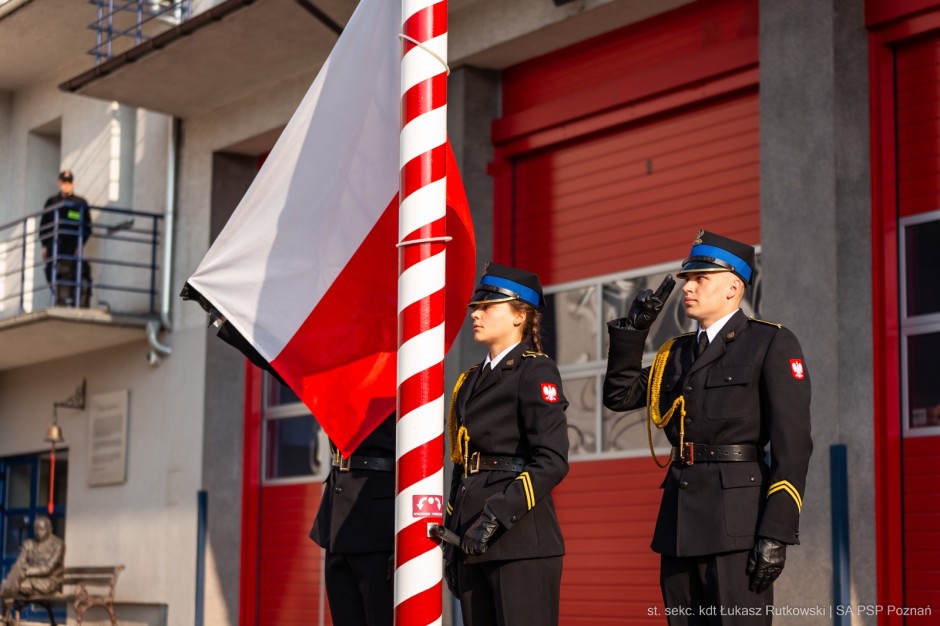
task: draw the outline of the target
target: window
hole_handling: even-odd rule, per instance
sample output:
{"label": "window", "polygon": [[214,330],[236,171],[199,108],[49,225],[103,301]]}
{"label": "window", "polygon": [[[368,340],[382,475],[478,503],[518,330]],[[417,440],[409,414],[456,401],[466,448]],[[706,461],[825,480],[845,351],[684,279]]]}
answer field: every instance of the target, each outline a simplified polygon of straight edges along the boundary
{"label": "window", "polygon": [[[674,273],[681,262],[676,262],[549,287],[545,289],[546,305],[543,326],[544,350],[556,360],[562,376],[565,394],[570,404],[567,410],[570,447],[569,453],[573,459],[635,457],[649,454],[646,430],[646,408],[623,413],[611,412],[602,406],[602,390],[608,347],[607,322],[625,315],[638,291],[657,288],[667,273]],[[674,336],[694,330],[695,322],[686,318],[679,294],[683,281],[677,280],[676,288],[649,333],[643,365],[649,365],[660,345]],[[753,284],[747,289],[742,309],[753,317],[758,308],[760,289],[759,271],[755,269]],[[669,448],[665,435],[653,427],[653,445],[661,451]]]}
{"label": "window", "polygon": [[940,283],[940,210],[901,219],[900,231],[901,281],[901,358],[904,432],[906,436],[931,436],[940,434],[940,372],[935,363],[940,350],[940,292],[937,288]]}
{"label": "window", "polygon": [[[53,496],[53,513],[49,513],[50,456],[48,452],[0,459],[0,539],[2,546],[0,557],[0,575],[5,577],[18,557],[24,540],[34,538],[33,525],[37,516],[43,515],[50,518],[54,535],[64,540],[66,527],[66,501],[68,485],[68,450],[57,450]],[[23,613],[24,619],[46,619],[46,610],[29,607]],[[65,603],[53,605],[55,617],[65,623]]]}
{"label": "window", "polygon": [[270,375],[264,373],[264,399],[262,441],[263,449],[263,481],[267,484],[276,484],[322,480],[329,468],[329,449],[328,440],[316,420],[293,392]]}

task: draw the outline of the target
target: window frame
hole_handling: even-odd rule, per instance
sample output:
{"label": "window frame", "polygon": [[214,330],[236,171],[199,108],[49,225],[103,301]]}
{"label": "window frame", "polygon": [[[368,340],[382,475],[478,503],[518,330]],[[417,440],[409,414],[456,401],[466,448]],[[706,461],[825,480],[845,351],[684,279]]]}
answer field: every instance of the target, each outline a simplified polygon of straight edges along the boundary
{"label": "window frame", "polygon": [[907,284],[908,272],[906,227],[932,222],[940,222],[940,209],[899,218],[898,239],[899,288],[900,332],[900,381],[902,408],[901,420],[903,437],[926,437],[940,435],[940,425],[916,427],[911,426],[909,372],[909,342],[912,337],[940,332],[940,312],[909,316],[907,309],[908,297]]}
{"label": "window frame", "polygon": [[[329,445],[328,438],[314,416],[301,401],[278,404],[271,403],[272,385],[281,384],[267,372],[262,372],[262,401],[260,437],[261,442],[260,477],[262,486],[290,485],[322,482],[328,475],[330,466]],[[269,462],[269,425],[272,421],[297,418],[306,417],[316,422],[318,442],[317,450],[320,463],[320,471],[306,475],[283,477],[272,477],[268,475]]]}

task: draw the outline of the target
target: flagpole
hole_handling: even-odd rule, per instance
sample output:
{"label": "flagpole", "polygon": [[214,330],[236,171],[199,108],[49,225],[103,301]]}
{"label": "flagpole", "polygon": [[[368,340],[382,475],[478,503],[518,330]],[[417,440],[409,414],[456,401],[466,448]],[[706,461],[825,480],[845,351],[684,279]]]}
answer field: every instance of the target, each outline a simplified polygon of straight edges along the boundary
{"label": "flagpole", "polygon": [[399,246],[397,401],[397,450],[395,588],[395,622],[397,626],[420,626],[442,623],[442,565],[440,548],[428,535],[428,525],[442,522],[443,510],[444,322],[446,179],[447,0],[402,0],[402,24]]}

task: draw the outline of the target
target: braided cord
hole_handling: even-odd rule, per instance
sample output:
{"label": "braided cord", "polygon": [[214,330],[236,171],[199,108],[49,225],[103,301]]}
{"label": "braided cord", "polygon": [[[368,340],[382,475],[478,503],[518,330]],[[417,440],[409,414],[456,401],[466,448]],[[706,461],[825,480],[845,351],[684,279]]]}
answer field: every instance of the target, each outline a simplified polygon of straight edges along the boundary
{"label": "braided cord", "polygon": [[458,427],[456,409],[456,404],[459,391],[468,376],[478,366],[475,366],[460,374],[453,390],[449,408],[448,432],[450,447],[450,458],[452,462],[461,465],[463,464],[463,453],[461,449],[461,438],[465,437],[468,444],[469,436],[465,427]]}
{"label": "braided cord", "polygon": [[676,410],[679,409],[680,415],[680,453],[684,445],[684,425],[686,413],[684,396],[680,395],[673,403],[665,415],[660,414],[660,391],[665,368],[670,355],[671,349],[678,338],[673,338],[663,344],[659,350],[650,369],[647,396],[648,417],[647,422],[648,442],[651,455],[655,463],[661,468],[667,467],[668,463],[661,464],[656,456],[652,440],[651,423],[655,425],[661,431],[671,420]]}

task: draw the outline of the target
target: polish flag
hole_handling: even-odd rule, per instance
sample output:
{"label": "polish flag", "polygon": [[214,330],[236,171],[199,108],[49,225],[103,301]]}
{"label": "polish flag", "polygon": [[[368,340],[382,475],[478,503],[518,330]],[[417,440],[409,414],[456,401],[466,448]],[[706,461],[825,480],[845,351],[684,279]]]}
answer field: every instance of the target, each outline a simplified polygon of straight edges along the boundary
{"label": "polish flag", "polygon": [[[400,42],[400,4],[386,0],[362,0],[318,75],[236,210],[183,289],[182,297],[199,301],[217,322],[220,337],[240,348],[253,362],[275,373],[300,397],[338,448],[347,456],[396,408],[398,240]],[[469,209],[449,143],[438,152],[442,160],[422,194],[437,206],[446,198],[447,247],[445,344],[448,349],[459,331],[473,284],[475,245]]]}

